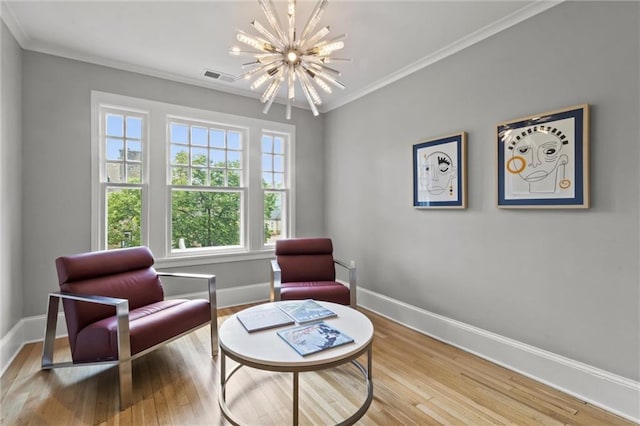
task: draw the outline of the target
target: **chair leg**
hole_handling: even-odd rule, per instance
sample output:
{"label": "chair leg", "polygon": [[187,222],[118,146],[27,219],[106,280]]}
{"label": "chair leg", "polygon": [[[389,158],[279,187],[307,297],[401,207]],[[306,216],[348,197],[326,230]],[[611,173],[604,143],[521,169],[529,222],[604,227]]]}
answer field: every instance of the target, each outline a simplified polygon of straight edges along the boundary
{"label": "chair leg", "polygon": [[45,338],[43,344],[43,350],[41,364],[41,369],[49,369],[53,368],[53,355],[56,331],[59,302],[59,298],[49,294],[49,300],[47,314],[45,334]]}
{"label": "chair leg", "polygon": [[128,301],[124,300],[116,305],[117,329],[118,361],[119,377],[120,410],[124,410],[133,404],[132,380],[132,369],[129,322],[128,314],[129,312]]}
{"label": "chair leg", "polygon": [[129,407],[133,404],[132,375],[132,362],[130,358],[125,361],[119,362],[118,366],[119,382],[119,388],[120,410],[123,410]]}
{"label": "chair leg", "polygon": [[208,279],[208,283],[209,301],[211,322],[210,325],[210,334],[211,354],[212,358],[217,357],[219,348],[218,335],[217,305],[216,276],[212,276]]}

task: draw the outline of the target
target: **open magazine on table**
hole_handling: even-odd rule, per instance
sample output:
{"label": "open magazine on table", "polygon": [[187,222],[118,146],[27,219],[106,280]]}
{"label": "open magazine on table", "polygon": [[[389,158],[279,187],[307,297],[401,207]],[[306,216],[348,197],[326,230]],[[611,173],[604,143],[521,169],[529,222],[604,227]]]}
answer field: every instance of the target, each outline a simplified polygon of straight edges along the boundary
{"label": "open magazine on table", "polygon": [[259,307],[239,312],[236,317],[248,332],[252,332],[281,326],[294,324],[294,320],[281,310],[274,306],[270,306],[266,307]]}
{"label": "open magazine on table", "polygon": [[280,302],[278,305],[279,308],[293,319],[300,324],[337,316],[337,314],[321,305],[317,302],[311,299],[299,301],[290,301]]}

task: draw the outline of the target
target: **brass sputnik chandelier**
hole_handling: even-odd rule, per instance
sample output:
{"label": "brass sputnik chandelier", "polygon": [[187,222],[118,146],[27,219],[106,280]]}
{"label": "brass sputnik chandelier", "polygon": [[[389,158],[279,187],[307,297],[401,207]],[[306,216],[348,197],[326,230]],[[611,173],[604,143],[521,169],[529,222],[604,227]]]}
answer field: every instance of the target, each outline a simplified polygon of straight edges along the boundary
{"label": "brass sputnik chandelier", "polygon": [[255,36],[239,30],[237,40],[251,47],[257,51],[243,51],[238,48],[232,48],[230,54],[251,56],[256,60],[243,64],[243,68],[251,67],[249,71],[240,76],[240,78],[255,79],[251,85],[251,90],[256,90],[266,84],[266,88],[261,97],[261,102],[265,104],[263,114],[268,112],[282,85],[286,88],[286,118],[291,119],[291,107],[296,95],[295,83],[297,79],[314,116],[318,115],[317,107],[322,101],[315,86],[329,93],[333,92],[331,85],[344,90],[345,86],[335,78],[341,72],[326,65],[331,62],[350,61],[350,59],[331,57],[332,53],[343,48],[346,34],[330,39],[325,39],[331,30],[328,25],[314,32],[328,4],[328,0],[319,0],[298,38],[296,30],[296,0],[288,0],[287,9],[288,31],[284,32],[275,11],[271,0],[258,0],[272,31],[268,29],[255,20],[250,24],[261,36]]}

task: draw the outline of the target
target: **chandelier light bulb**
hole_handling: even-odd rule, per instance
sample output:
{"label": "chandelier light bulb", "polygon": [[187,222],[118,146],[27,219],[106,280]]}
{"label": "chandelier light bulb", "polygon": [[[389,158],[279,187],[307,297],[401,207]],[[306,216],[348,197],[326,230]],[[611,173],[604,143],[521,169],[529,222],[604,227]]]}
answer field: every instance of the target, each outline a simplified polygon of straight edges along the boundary
{"label": "chandelier light bulb", "polygon": [[[317,105],[323,103],[315,87],[320,88],[327,93],[332,93],[327,82],[344,90],[344,85],[333,77],[341,75],[339,71],[323,65],[332,61],[331,54],[343,48],[344,44],[341,40],[345,35],[330,39],[325,39],[331,30],[328,25],[313,33],[327,6],[328,0],[319,0],[301,33],[301,39],[296,39],[296,0],[288,0],[285,23],[289,27],[283,28],[270,0],[258,0],[271,29],[262,26],[256,19],[251,22],[251,27],[261,35],[256,36],[239,31],[236,40],[256,50],[255,52],[245,52],[236,47],[232,48],[230,52],[234,56],[245,55],[253,56],[255,61],[242,65],[253,68],[242,76],[247,79],[255,79],[251,85],[252,91],[270,82],[261,97],[261,102],[265,104],[263,112],[267,114],[281,87],[286,93],[286,118],[290,120],[292,104],[296,95],[295,84],[298,82],[314,116],[318,115]],[[350,61],[347,59],[332,58],[339,61]]]}
{"label": "chandelier light bulb", "polygon": [[298,59],[298,55],[296,51],[292,50],[290,50],[287,54],[287,59],[289,63],[294,64],[296,63]]}

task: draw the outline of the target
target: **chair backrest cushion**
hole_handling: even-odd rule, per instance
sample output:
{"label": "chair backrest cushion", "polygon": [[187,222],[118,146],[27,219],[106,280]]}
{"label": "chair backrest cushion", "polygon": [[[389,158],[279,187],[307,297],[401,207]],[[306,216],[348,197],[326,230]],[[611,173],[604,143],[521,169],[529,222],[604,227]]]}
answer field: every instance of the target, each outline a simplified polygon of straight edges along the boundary
{"label": "chair backrest cushion", "polygon": [[[56,265],[61,292],[88,295],[95,295],[127,299],[131,310],[153,303],[162,301],[164,297],[162,286],[157,274],[153,268],[154,260],[151,251],[145,247],[130,248],[93,252],[57,258]],[[64,299],[65,314],[71,347],[73,353],[75,345],[75,335],[87,325],[116,314],[113,306],[84,302],[80,302]]]}
{"label": "chair backrest cushion", "polygon": [[291,282],[330,281],[335,281],[335,269],[333,257],[333,248],[331,239],[327,238],[295,238],[295,239],[276,240],[276,255],[278,263],[281,269],[281,279],[282,283]]}

